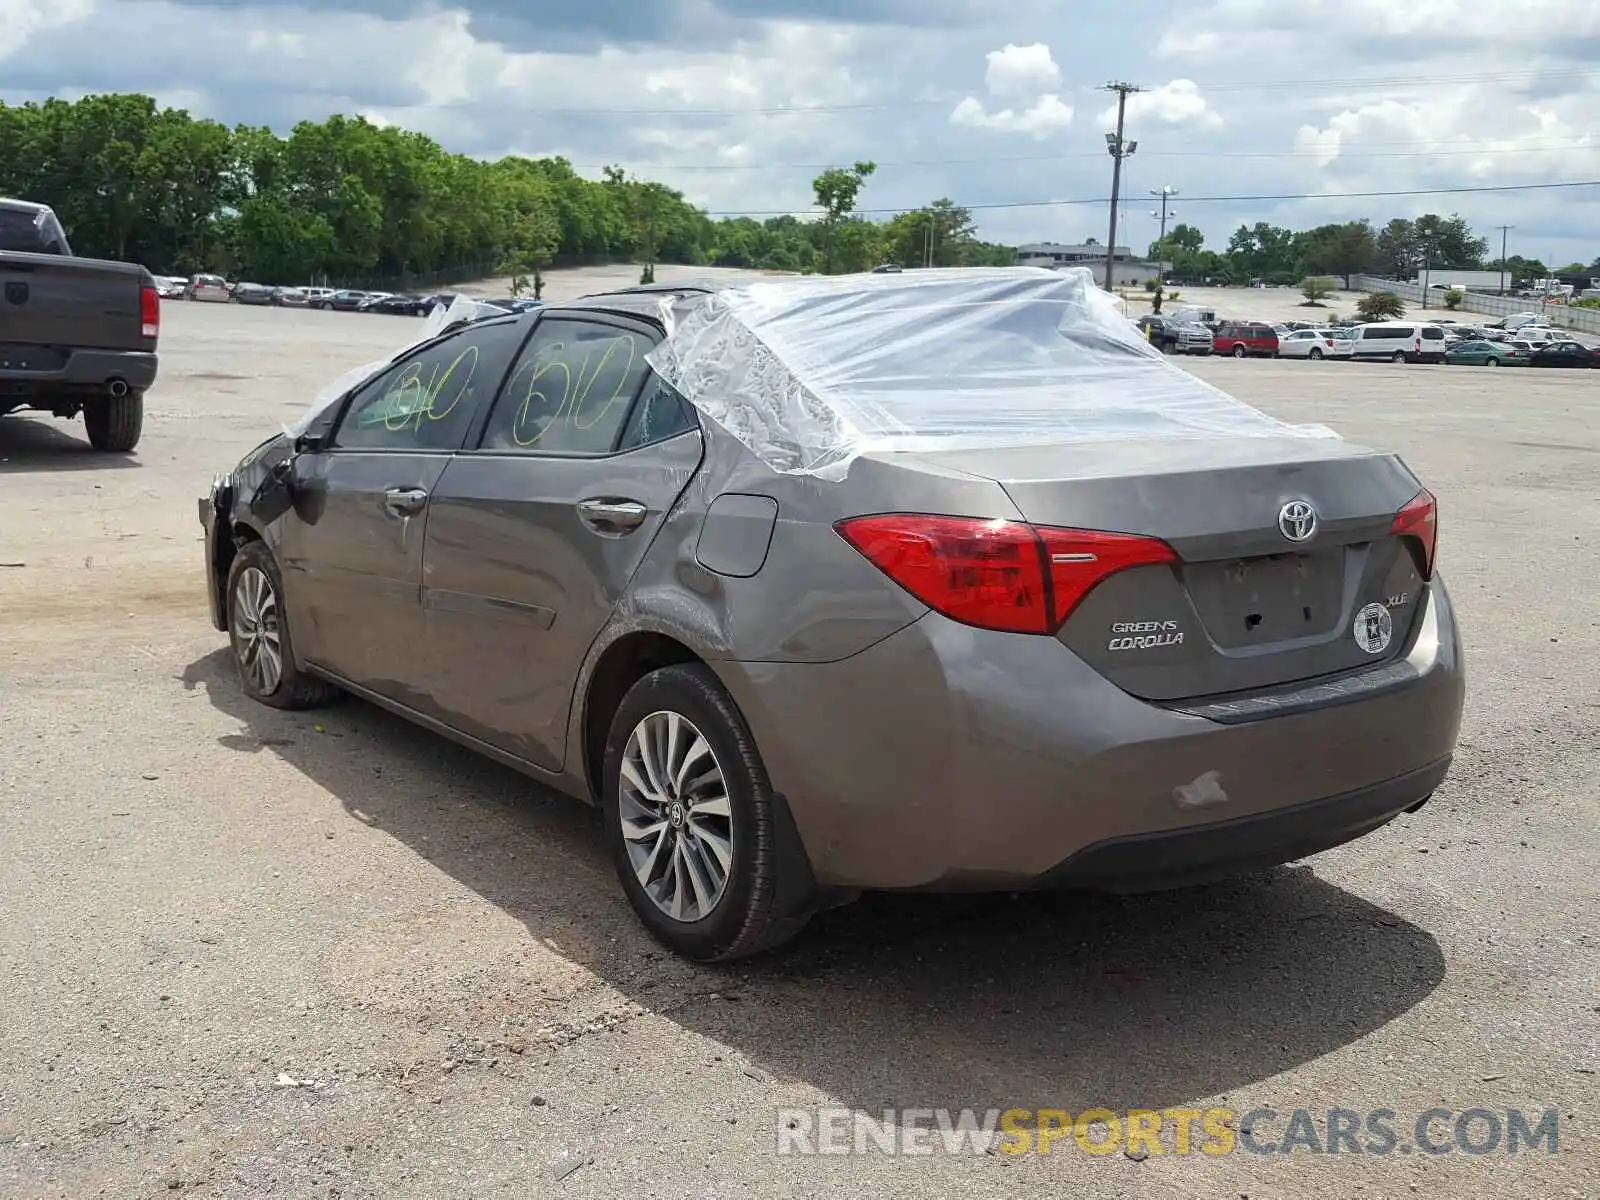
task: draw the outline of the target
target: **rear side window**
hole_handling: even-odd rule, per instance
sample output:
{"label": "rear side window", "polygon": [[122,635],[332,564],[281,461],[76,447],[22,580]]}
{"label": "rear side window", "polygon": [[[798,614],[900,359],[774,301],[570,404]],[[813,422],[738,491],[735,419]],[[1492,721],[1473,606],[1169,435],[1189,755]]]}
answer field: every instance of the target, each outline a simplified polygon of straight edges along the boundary
{"label": "rear side window", "polygon": [[1424,328],[1422,335],[1425,340],[1444,340],[1444,334],[1442,330],[1435,328]]}
{"label": "rear side window", "polygon": [[669,439],[698,427],[689,402],[669,384],[652,373],[639,400],[635,405],[617,446],[618,451],[631,450]]}
{"label": "rear side window", "polygon": [[644,358],[655,343],[639,331],[582,319],[549,318],[541,320],[521,354],[491,416],[481,443],[481,449],[557,455],[600,455],[614,453],[631,408],[650,369]]}

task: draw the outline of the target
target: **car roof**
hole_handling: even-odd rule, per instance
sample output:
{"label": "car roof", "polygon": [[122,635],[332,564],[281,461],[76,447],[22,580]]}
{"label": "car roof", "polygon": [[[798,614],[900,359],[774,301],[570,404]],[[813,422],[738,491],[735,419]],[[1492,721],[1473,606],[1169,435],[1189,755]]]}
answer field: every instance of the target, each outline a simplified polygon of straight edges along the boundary
{"label": "car roof", "polygon": [[724,288],[715,283],[694,281],[669,284],[644,285],[610,292],[598,293],[548,305],[532,311],[549,315],[562,311],[581,310],[598,311],[643,318],[661,325],[663,300],[669,301],[674,310],[686,311],[703,303],[704,298]]}

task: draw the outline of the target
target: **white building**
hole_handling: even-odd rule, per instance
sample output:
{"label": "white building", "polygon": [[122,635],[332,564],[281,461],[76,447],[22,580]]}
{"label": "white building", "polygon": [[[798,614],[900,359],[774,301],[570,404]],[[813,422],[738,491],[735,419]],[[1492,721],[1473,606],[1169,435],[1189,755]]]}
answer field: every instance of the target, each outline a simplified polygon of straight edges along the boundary
{"label": "white building", "polygon": [[[1104,283],[1107,248],[1097,243],[1063,244],[1046,242],[1017,246],[1017,265],[1055,268],[1085,267],[1092,270],[1097,281]],[[1129,247],[1117,246],[1114,252],[1112,265],[1114,285],[1120,286],[1142,287],[1146,280],[1156,279],[1160,272],[1159,266],[1135,258]]]}

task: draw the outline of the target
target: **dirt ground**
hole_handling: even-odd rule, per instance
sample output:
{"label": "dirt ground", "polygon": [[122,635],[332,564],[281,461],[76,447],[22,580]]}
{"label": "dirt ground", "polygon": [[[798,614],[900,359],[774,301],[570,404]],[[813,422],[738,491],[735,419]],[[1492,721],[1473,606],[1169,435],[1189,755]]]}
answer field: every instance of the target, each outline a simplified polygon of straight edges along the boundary
{"label": "dirt ground", "polygon": [[[1202,889],[1144,897],[871,898],[819,918],[786,954],[727,970],[692,967],[663,954],[636,925],[610,870],[595,813],[362,703],[291,715],[245,703],[205,610],[196,501],[215,472],[298,414],[321,383],[408,340],[409,319],[172,303],[143,444],[125,461],[89,453],[76,425],[40,417],[0,419],[0,730],[0,1194],[10,1197],[802,1197],[1547,1198],[1600,1197],[1600,563],[1600,374],[1216,359],[1189,368],[1270,412],[1400,451],[1440,497],[1442,562],[1466,632],[1469,705],[1455,769],[1429,806],[1358,842],[1285,868]],[[1309,1111],[1395,1109],[1401,1131],[1427,1108],[1559,1111],[1558,1152],[1089,1156],[1065,1140],[1052,1154],[801,1157],[776,1154],[776,1109],[826,1105],[875,1114],[884,1107],[1260,1108]],[[588,276],[553,282],[551,298],[627,281]]]}

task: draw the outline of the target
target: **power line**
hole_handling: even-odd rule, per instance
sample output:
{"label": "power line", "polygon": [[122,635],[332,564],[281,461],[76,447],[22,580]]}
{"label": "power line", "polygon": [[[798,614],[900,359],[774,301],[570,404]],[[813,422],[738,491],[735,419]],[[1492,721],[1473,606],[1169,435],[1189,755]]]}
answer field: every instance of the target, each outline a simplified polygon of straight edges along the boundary
{"label": "power line", "polygon": [[[1600,152],[1600,144],[1588,144],[1568,138],[1559,145],[1506,147],[1488,146],[1435,151],[1419,150],[1400,152],[1350,152],[1340,149],[1337,159],[1403,159],[1480,156],[1485,154],[1556,153],[1584,150]],[[1063,154],[937,159],[889,160],[873,159],[877,169],[910,167],[981,166],[1010,163],[1045,163],[1100,160],[1100,153],[1074,152]],[[659,162],[642,164],[637,170],[727,171],[825,170],[840,165],[835,162],[753,163],[748,164]],[[1147,151],[1145,158],[1262,159],[1314,159],[1321,156],[1319,151],[1275,150],[1243,151]],[[575,168],[599,170],[622,162],[631,156],[621,155],[604,161],[588,162],[567,161]],[[1370,144],[1413,145],[1436,144],[1407,142],[1379,143]]]}
{"label": "power line", "polygon": [[[1600,76],[1600,67],[1547,70],[1500,71],[1451,74],[1258,81],[1229,81],[1207,84],[1195,82],[1200,91],[1210,93],[1265,93],[1337,87],[1344,90],[1392,89],[1410,86],[1440,86],[1503,83],[1545,83],[1565,78],[1587,78]],[[941,96],[910,99],[743,107],[663,106],[641,107],[516,107],[521,116],[771,116],[883,111],[955,105],[969,93],[948,93]],[[411,108],[476,108],[500,102],[502,97],[449,101],[415,105],[379,105],[374,107],[396,112]]]}
{"label": "power line", "polygon": [[[1556,182],[1331,193],[1290,193],[1239,195],[1199,195],[1186,197],[1186,203],[1254,203],[1311,200],[1369,199],[1496,193],[1513,193],[1578,188],[1600,188],[1600,180]],[[969,211],[979,211],[1107,204],[1109,197],[975,203],[956,205]],[[814,208],[728,211],[710,209],[711,215],[718,217],[766,217],[811,215]],[[853,210],[857,215],[893,215],[915,210],[922,205],[898,207],[860,208]]]}

